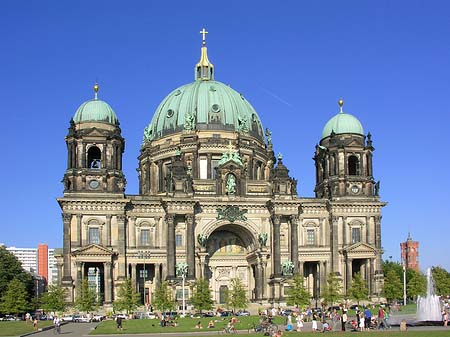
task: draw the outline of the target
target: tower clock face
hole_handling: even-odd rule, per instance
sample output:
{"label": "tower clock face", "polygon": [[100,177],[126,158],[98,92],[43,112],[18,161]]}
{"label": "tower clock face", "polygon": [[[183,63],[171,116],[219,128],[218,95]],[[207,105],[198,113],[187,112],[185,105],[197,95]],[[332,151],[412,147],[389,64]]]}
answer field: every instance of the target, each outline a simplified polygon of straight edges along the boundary
{"label": "tower clock face", "polygon": [[352,193],[356,194],[359,193],[360,190],[358,186],[355,185],[354,184],[351,188]]}
{"label": "tower clock face", "polygon": [[97,189],[99,185],[99,182],[96,180],[91,180],[89,183],[90,188],[93,189]]}

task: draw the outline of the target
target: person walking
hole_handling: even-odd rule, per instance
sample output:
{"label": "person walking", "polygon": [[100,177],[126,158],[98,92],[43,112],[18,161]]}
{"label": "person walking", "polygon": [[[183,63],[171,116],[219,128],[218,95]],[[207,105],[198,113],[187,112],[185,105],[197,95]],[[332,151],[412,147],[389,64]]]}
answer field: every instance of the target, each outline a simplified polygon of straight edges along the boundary
{"label": "person walking", "polygon": [[318,328],[317,323],[317,321],[318,317],[316,312],[314,311],[312,315],[312,331],[315,332],[316,332]]}
{"label": "person walking", "polygon": [[341,329],[344,333],[346,330],[346,324],[348,319],[347,310],[345,309],[343,309],[343,312],[341,318]]}
{"label": "person walking", "polygon": [[60,329],[61,322],[58,316],[56,314],[53,321],[54,327],[53,333],[56,334],[60,334],[61,332],[61,327]]}

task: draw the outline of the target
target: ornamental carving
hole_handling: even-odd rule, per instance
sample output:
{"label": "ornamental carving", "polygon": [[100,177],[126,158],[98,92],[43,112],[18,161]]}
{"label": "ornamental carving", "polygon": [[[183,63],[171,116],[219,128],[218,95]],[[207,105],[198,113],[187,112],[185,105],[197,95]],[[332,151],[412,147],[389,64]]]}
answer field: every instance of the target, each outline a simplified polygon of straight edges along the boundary
{"label": "ornamental carving", "polygon": [[262,233],[258,234],[258,241],[261,247],[265,247],[266,245],[267,240],[268,238],[268,234],[266,233]]}
{"label": "ornamental carving", "polygon": [[206,234],[198,234],[197,239],[197,240],[199,244],[202,248],[206,248],[206,245],[208,238]]}
{"label": "ornamental carving", "polygon": [[72,214],[62,213],[62,217],[64,222],[70,222],[72,218]]}
{"label": "ornamental carving", "polygon": [[243,221],[247,221],[247,216],[243,215],[249,211],[247,209],[239,210],[239,207],[235,206],[227,206],[225,209],[217,208],[217,220],[227,220],[233,223],[237,220]]}
{"label": "ornamental carving", "polygon": [[284,261],[286,262],[283,262],[281,267],[282,269],[282,275],[285,276],[293,276],[294,266],[293,262],[289,261]]}

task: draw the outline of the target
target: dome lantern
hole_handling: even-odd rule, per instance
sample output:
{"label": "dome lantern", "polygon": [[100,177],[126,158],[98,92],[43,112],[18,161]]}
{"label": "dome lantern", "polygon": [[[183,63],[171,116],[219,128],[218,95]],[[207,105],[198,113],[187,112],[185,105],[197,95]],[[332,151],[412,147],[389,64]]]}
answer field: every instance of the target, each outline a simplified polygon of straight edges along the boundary
{"label": "dome lantern", "polygon": [[200,33],[201,35],[202,33],[202,41],[201,56],[199,61],[196,65],[195,70],[195,80],[214,80],[214,67],[212,63],[208,60],[206,42],[206,34],[208,34],[204,27]]}

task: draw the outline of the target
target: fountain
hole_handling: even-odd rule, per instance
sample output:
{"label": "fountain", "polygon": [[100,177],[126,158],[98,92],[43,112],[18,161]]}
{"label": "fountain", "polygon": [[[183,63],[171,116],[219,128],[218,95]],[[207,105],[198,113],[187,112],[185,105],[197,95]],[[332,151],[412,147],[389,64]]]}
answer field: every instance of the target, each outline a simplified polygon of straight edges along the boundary
{"label": "fountain", "polygon": [[427,268],[427,290],[426,297],[419,296],[417,302],[417,307],[416,320],[420,322],[442,322],[440,299],[434,292],[434,282],[432,277],[431,268]]}

